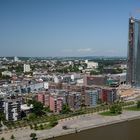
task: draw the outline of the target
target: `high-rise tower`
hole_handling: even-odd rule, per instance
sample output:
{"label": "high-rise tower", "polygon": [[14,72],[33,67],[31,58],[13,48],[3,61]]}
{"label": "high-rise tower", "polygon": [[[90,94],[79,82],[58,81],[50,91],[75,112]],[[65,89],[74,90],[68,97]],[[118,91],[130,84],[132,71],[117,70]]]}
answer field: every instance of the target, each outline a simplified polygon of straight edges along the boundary
{"label": "high-rise tower", "polygon": [[134,19],[132,16],[129,20],[129,34],[128,47],[128,51],[127,68],[127,84],[129,84],[136,87],[140,87],[140,20]]}

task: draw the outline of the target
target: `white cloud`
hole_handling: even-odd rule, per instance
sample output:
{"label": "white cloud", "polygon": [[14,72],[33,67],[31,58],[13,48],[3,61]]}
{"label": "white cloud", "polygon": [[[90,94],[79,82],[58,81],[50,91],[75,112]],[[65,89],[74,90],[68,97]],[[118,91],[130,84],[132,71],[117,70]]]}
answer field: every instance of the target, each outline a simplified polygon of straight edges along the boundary
{"label": "white cloud", "polygon": [[110,55],[115,55],[119,53],[117,50],[107,50],[103,53],[105,53],[109,55],[112,54]]}
{"label": "white cloud", "polygon": [[85,53],[86,52],[92,52],[94,51],[90,48],[80,48],[82,49],[78,49],[77,52]]}
{"label": "white cloud", "polygon": [[73,52],[73,50],[71,49],[63,49],[62,52],[69,53],[69,52]]}

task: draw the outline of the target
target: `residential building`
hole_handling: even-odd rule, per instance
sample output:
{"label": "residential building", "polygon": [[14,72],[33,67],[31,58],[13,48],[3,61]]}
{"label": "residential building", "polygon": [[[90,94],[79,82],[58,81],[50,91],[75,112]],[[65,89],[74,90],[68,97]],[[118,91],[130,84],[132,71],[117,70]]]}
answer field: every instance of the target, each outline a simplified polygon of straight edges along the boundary
{"label": "residential building", "polygon": [[62,109],[63,103],[63,97],[60,97],[56,95],[51,95],[50,98],[50,110],[54,112],[55,113],[60,113]]}
{"label": "residential building", "polygon": [[103,102],[112,103],[117,99],[117,90],[115,89],[102,89],[101,98],[102,103]]}
{"label": "residential building", "polygon": [[4,105],[5,109],[4,110],[6,118],[6,120],[11,121],[16,121],[20,119],[22,117],[20,116],[21,110],[21,104],[19,100],[13,99],[14,100],[10,99],[6,99],[8,100],[5,100]]}
{"label": "residential building", "polygon": [[29,64],[24,64],[24,70],[22,71],[26,72],[30,72],[31,71],[30,66]]}
{"label": "residential building", "polygon": [[32,103],[29,107],[27,104],[22,104],[21,107],[21,111],[22,111],[27,114],[31,112],[31,110],[33,107]]}
{"label": "residential building", "polygon": [[45,97],[44,101],[44,105],[47,107],[49,107],[50,103],[50,93],[49,95],[48,93],[44,95],[44,99]]}
{"label": "residential building", "polygon": [[73,81],[81,78],[81,74],[79,73],[72,73],[71,76],[71,80]]}
{"label": "residential building", "polygon": [[81,92],[69,92],[68,95],[67,103],[69,107],[73,110],[77,110],[80,109],[81,105],[82,97]]}
{"label": "residential building", "polygon": [[12,72],[8,71],[3,71],[2,74],[2,76],[7,76],[12,77]]}
{"label": "residential building", "polygon": [[0,112],[4,113],[4,99],[2,98],[0,98]]}
{"label": "residential building", "polygon": [[49,97],[50,95],[49,94],[44,92],[41,92],[37,94],[37,101],[41,102],[41,103],[47,107],[48,107],[50,103],[49,102]]}
{"label": "residential building", "polygon": [[98,68],[98,63],[96,62],[88,61],[87,65],[87,69],[94,69]]}
{"label": "residential building", "polygon": [[89,91],[85,91],[85,105],[91,107],[95,107],[97,105],[98,99],[98,90],[87,90]]}
{"label": "residential building", "polygon": [[43,93],[38,93],[37,96],[37,101],[41,102],[43,105],[45,102],[45,94]]}
{"label": "residential building", "polygon": [[66,75],[62,76],[62,82],[66,83],[70,83],[72,81],[71,76],[72,75]]}
{"label": "residential building", "polygon": [[19,60],[17,56],[15,56],[14,59],[15,62],[18,62]]}

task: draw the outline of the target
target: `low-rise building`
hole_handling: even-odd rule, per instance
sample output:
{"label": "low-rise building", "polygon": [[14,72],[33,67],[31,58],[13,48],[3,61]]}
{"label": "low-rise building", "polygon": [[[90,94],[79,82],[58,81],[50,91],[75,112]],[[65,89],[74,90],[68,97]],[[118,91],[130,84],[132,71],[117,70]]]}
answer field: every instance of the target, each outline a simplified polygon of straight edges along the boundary
{"label": "low-rise building", "polygon": [[98,68],[98,63],[96,62],[88,61],[87,65],[87,69],[94,69]]}
{"label": "low-rise building", "polygon": [[106,85],[107,80],[107,76],[103,75],[91,75],[93,76],[89,75],[85,75],[84,78],[84,84],[85,86],[98,85]]}
{"label": "low-rise building", "polygon": [[8,71],[3,71],[2,74],[2,76],[7,76],[12,77],[12,72]]}

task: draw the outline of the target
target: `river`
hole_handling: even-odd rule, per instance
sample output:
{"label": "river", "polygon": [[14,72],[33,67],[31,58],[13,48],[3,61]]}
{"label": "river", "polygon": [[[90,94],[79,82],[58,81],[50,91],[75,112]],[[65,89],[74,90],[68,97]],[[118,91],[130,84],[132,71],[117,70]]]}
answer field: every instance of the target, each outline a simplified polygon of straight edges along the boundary
{"label": "river", "polygon": [[140,119],[136,119],[138,120],[134,120],[123,122],[116,124],[100,127],[82,131],[77,133],[67,135],[54,138],[48,139],[51,140],[140,140]]}

